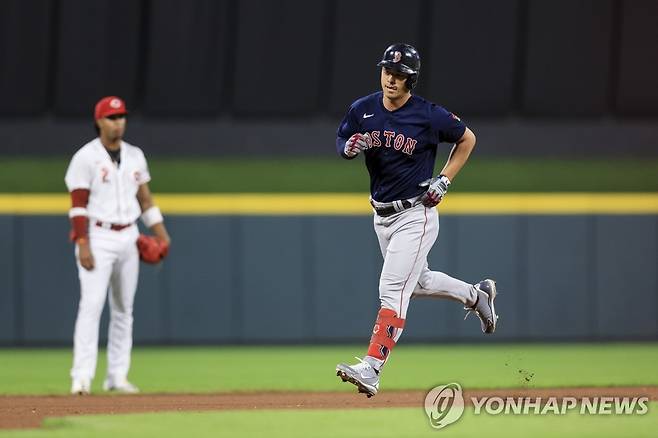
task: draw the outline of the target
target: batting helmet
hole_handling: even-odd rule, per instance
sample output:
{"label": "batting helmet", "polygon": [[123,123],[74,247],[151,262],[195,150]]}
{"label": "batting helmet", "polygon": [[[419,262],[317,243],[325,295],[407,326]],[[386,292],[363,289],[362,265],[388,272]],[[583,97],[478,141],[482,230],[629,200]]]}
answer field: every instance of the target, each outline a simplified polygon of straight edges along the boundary
{"label": "batting helmet", "polygon": [[386,49],[381,60],[376,66],[384,67],[408,75],[406,85],[409,90],[413,89],[417,82],[421,64],[419,53],[412,45],[398,43],[390,46]]}

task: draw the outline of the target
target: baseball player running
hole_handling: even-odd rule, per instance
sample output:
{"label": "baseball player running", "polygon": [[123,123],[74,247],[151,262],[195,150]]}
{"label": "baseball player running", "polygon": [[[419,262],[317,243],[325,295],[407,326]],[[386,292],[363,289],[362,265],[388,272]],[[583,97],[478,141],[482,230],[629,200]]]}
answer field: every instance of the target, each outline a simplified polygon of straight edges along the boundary
{"label": "baseball player running", "polygon": [[133,303],[137,285],[140,254],[136,245],[139,233],[136,221],[140,216],[143,222],[155,234],[160,258],[166,255],[170,241],[160,210],[154,205],[148,185],[151,178],[143,151],[121,140],[125,131],[127,110],[123,100],[113,95],[102,99],[95,105],[95,128],[99,136],[82,147],[74,155],[66,172],[65,181],[72,200],[72,207],[69,211],[80,283],[80,299],[75,327],[71,394],[89,394],[96,367],[100,318],[109,289],[110,317],[107,354],[108,358],[108,370],[102,389],[135,394],[139,389],[127,380],[132,345]]}
{"label": "baseball player running", "polygon": [[[420,68],[420,56],[415,48],[406,44],[394,44],[386,49],[380,62],[382,91],[360,98],[352,104],[337,130],[336,149],[344,159],[352,159],[363,152],[370,177],[370,199],[374,212],[374,226],[384,261],[379,284],[380,307],[365,358],[355,365],[337,364],[336,371],[340,378],[357,386],[359,391],[370,397],[378,393],[381,370],[403,331],[409,302],[412,297],[424,296],[451,299],[462,303],[467,311],[478,315],[483,333],[494,333],[498,317],[495,311],[496,286],[494,280],[486,279],[474,285],[428,269],[427,256],[438,236],[439,224],[436,206],[446,194],[452,181],[466,162],[476,143],[475,136],[456,115],[439,106],[411,93],[418,80]],[[440,142],[455,143],[441,174],[432,178],[437,148]]]}

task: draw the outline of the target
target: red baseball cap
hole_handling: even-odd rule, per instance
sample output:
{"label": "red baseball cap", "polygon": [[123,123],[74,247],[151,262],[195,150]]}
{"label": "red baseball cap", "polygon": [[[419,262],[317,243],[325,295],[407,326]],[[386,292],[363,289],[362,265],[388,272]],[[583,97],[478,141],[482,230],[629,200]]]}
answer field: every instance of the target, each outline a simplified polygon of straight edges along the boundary
{"label": "red baseball cap", "polygon": [[117,114],[127,114],[126,106],[124,101],[120,98],[115,96],[107,96],[98,101],[95,107],[95,111],[94,115],[96,120],[112,115]]}

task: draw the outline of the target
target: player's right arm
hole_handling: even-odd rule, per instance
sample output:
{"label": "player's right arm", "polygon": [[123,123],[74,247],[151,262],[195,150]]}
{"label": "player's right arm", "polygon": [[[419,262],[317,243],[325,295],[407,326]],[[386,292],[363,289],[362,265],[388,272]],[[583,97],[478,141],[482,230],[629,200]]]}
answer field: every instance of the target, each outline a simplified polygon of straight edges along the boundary
{"label": "player's right arm", "polygon": [[87,270],[92,270],[94,267],[94,259],[91,251],[88,234],[89,224],[87,209],[91,185],[92,175],[90,169],[86,164],[84,158],[79,151],[74,156],[66,172],[65,181],[71,197],[71,208],[69,211],[69,217],[71,224],[71,239],[77,246],[77,253],[78,259],[82,267]]}
{"label": "player's right arm", "polygon": [[337,131],[336,140],[336,148],[339,155],[346,159],[353,159],[362,151],[367,149],[371,144],[371,139],[369,133],[359,133],[360,128],[358,120],[355,116],[354,106],[351,106],[348,112],[343,119]]}

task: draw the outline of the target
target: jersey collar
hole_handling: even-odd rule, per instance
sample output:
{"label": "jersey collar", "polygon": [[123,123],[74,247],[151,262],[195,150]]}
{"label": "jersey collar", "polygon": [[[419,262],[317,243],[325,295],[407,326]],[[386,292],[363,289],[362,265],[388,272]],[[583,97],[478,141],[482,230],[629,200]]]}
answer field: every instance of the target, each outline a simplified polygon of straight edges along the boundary
{"label": "jersey collar", "polygon": [[394,110],[389,110],[384,106],[383,99],[383,92],[379,92],[378,100],[380,107],[385,113],[392,114],[400,111],[406,108],[411,105],[411,101],[415,98],[414,94],[411,94],[410,98],[399,108]]}

